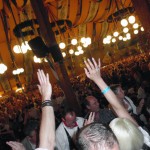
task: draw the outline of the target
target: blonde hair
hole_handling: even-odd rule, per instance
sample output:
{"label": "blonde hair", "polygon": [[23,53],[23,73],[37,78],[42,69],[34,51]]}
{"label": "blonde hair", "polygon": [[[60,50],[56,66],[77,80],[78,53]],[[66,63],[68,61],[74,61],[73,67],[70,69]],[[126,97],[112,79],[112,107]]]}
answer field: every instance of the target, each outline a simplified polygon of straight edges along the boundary
{"label": "blonde hair", "polygon": [[112,120],[110,124],[110,127],[116,136],[118,140],[120,148],[120,150],[140,150],[142,147],[144,142],[144,138],[142,133],[141,132],[138,128],[138,127],[133,124],[130,120],[121,118],[117,118],[113,120]]}

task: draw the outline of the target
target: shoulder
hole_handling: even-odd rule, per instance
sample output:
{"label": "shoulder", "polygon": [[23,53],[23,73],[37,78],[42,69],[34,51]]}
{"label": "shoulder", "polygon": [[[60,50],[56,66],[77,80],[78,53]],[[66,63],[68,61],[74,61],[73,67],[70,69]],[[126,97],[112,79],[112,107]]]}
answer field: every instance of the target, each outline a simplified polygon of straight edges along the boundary
{"label": "shoulder", "polygon": [[83,122],[85,119],[81,117],[76,117],[77,119],[77,123],[78,121]]}
{"label": "shoulder", "polygon": [[62,121],[56,130],[56,134],[59,133],[59,134],[64,131],[64,127]]}
{"label": "shoulder", "polygon": [[76,121],[79,126],[82,127],[85,119],[81,117],[76,117]]}

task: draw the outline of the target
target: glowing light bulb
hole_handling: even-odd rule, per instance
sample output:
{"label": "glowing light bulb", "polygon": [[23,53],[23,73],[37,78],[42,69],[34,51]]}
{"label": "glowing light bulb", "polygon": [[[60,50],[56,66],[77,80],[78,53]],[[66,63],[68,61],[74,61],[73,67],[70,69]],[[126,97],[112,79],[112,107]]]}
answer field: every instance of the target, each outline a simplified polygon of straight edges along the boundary
{"label": "glowing light bulb", "polygon": [[139,31],[138,30],[134,30],[134,34],[138,34]]}
{"label": "glowing light bulb", "polygon": [[77,47],[78,50],[82,50],[82,47],[80,46]]}
{"label": "glowing light bulb", "polygon": [[115,43],[116,41],[116,39],[114,38],[112,38],[112,42]]}
{"label": "glowing light bulb", "polygon": [[121,21],[121,25],[124,27],[126,27],[128,25],[128,21],[126,19],[122,19]]}
{"label": "glowing light bulb", "polygon": [[123,32],[126,33],[130,30],[128,29],[127,27],[123,29]]}
{"label": "glowing light bulb", "polygon": [[128,19],[129,23],[131,24],[135,23],[135,17],[134,16],[130,16]]}
{"label": "glowing light bulb", "polygon": [[72,39],[71,42],[72,45],[76,45],[77,43],[77,39]]}
{"label": "glowing light bulb", "polygon": [[60,43],[59,44],[60,49],[64,49],[66,47],[65,43],[62,42]]}
{"label": "glowing light bulb", "polygon": [[122,40],[124,38],[121,36],[119,36],[119,40]]}
{"label": "glowing light bulb", "polygon": [[114,37],[116,37],[120,34],[118,32],[114,32],[113,36],[114,34]]}
{"label": "glowing light bulb", "polygon": [[19,45],[15,45],[13,48],[14,52],[18,54],[21,53],[21,49]]}
{"label": "glowing light bulb", "polygon": [[133,26],[134,29],[137,29],[139,26],[136,22]]}
{"label": "glowing light bulb", "polygon": [[73,48],[72,50],[71,48],[69,51],[69,54],[73,54],[74,52]]}
{"label": "glowing light bulb", "polygon": [[66,57],[66,53],[64,52],[62,52],[63,57]]}
{"label": "glowing light bulb", "polygon": [[109,40],[111,40],[112,36],[111,35],[107,35],[106,39],[107,38]]}
{"label": "glowing light bulb", "polygon": [[144,29],[145,28],[141,27],[141,31],[144,31]]}

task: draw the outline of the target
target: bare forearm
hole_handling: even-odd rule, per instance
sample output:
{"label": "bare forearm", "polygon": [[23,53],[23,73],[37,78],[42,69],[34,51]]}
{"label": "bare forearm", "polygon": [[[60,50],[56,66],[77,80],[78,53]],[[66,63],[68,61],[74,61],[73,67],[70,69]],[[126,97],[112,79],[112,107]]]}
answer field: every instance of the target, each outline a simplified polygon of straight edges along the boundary
{"label": "bare forearm", "polygon": [[40,131],[40,148],[47,148],[48,150],[52,150],[54,149],[55,141],[55,125],[54,114],[53,107],[49,106],[46,106],[42,108],[42,117]]}
{"label": "bare forearm", "polygon": [[[116,96],[112,90],[111,89],[107,91],[104,95],[105,97],[112,106],[114,110],[118,116],[118,117],[125,118],[129,119],[130,120],[135,124],[137,125],[136,121],[132,118],[125,108],[120,104]],[[100,79],[97,79],[94,81],[100,89],[102,91],[108,87],[108,86],[101,77]]]}

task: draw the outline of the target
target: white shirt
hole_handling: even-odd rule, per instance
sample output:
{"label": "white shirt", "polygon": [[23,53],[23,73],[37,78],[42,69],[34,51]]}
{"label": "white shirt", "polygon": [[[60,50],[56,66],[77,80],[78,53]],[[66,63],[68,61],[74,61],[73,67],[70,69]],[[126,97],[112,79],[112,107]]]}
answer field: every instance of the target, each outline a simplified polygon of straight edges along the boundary
{"label": "white shirt", "polygon": [[143,128],[139,126],[140,127],[138,127],[141,132],[142,132],[144,138],[144,142],[149,148],[150,146],[150,136]]}
{"label": "white shirt", "polygon": [[69,128],[64,125],[64,123],[61,123],[57,129],[56,132],[56,146],[58,150],[70,150],[69,145],[68,138],[66,134],[65,129],[66,129],[70,136],[73,138],[78,130],[78,127],[81,128],[83,127],[84,119],[85,118],[77,117],[76,118],[77,120],[76,121],[78,125],[78,126],[73,128]]}
{"label": "white shirt", "polygon": [[47,150],[49,149],[43,148],[37,148],[34,150]]}
{"label": "white shirt", "polygon": [[[127,104],[128,105],[128,111],[131,109],[133,110],[133,113],[137,115],[137,110],[136,110],[136,107],[133,102],[129,97],[125,96],[125,99],[123,100],[125,104]],[[125,99],[126,99],[126,100]],[[129,103],[128,103],[129,102]]]}

